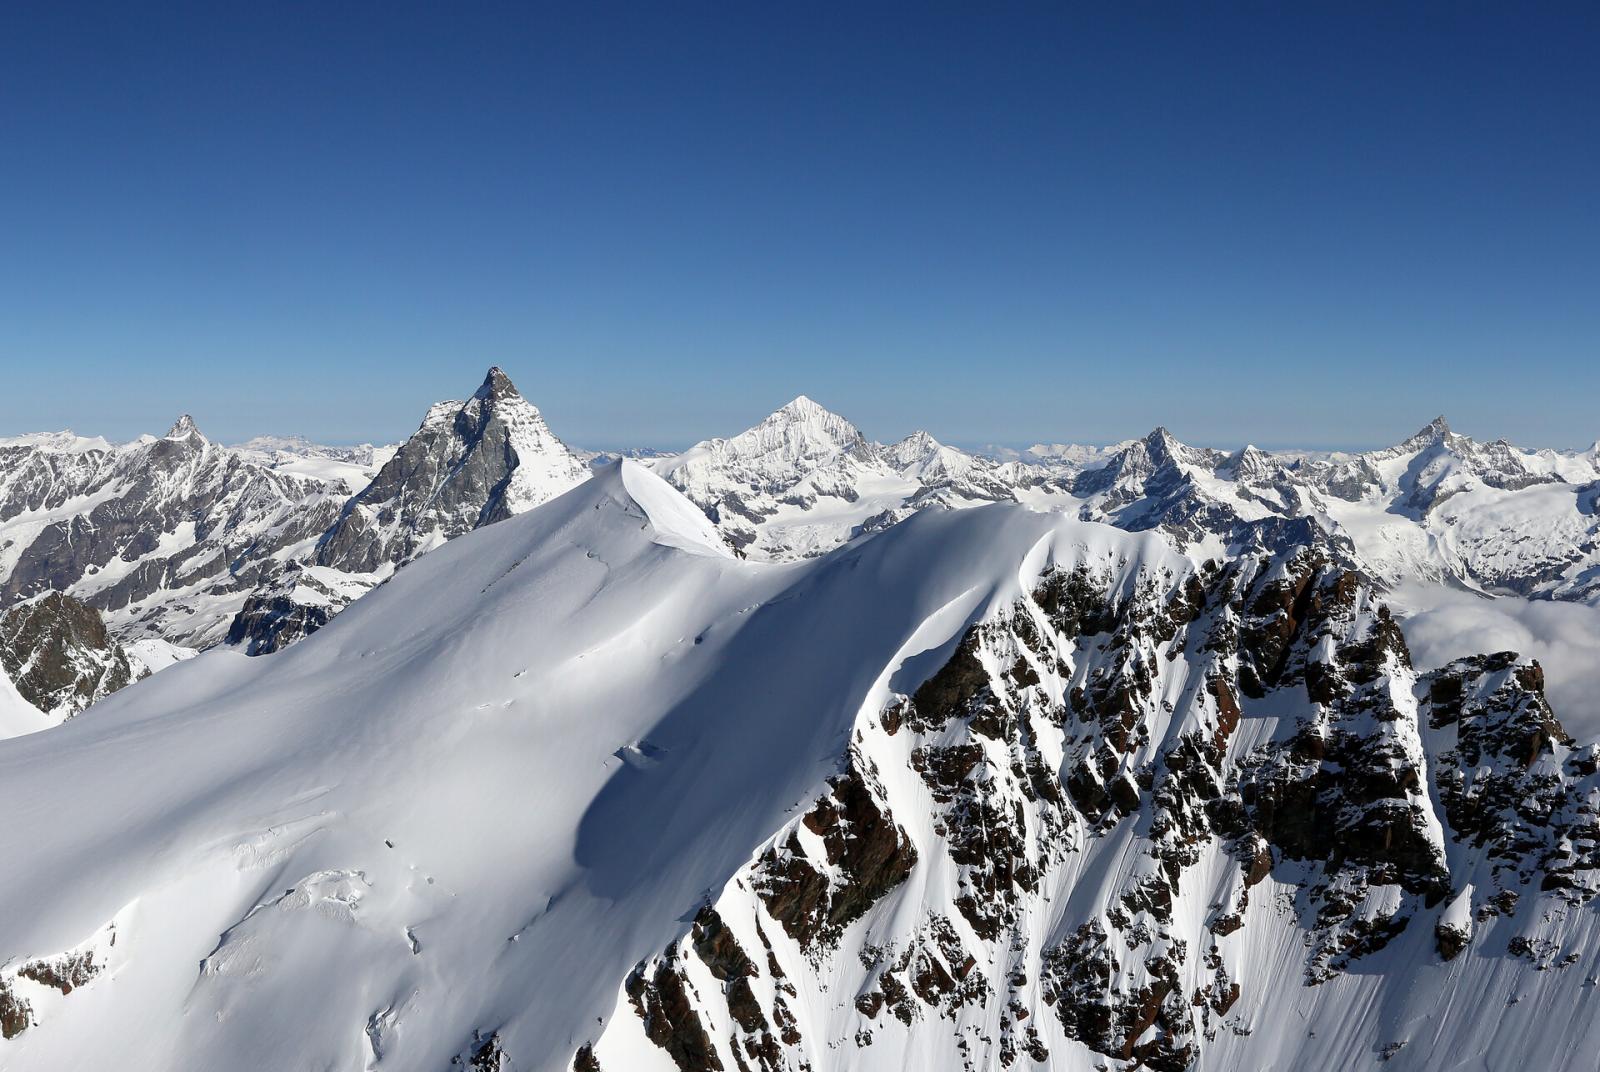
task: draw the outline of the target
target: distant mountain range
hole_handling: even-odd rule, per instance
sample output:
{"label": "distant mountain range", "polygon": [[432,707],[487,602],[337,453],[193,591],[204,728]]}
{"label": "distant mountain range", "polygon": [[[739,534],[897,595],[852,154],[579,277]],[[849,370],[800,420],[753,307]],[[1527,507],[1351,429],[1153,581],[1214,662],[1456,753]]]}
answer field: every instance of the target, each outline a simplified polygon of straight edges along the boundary
{"label": "distant mountain range", "polygon": [[[870,441],[848,420],[801,396],[737,436],[707,440],[679,454],[629,450],[693,502],[741,556],[780,561],[815,556],[886,529],[918,511],[1011,502],[1134,531],[1157,530],[1195,560],[1274,552],[1314,539],[1383,588],[1413,581],[1479,592],[1594,603],[1600,594],[1600,453],[1531,450],[1459,436],[1440,418],[1393,448],[1357,454],[1212,450],[1184,445],[1163,429],[1109,448],[1043,444],[1008,460],[958,450],[920,431],[888,446]],[[108,659],[128,658],[131,678],[220,643],[263,655],[295,642],[418,556],[466,532],[527,511],[589,478],[590,466],[617,458],[569,449],[500,369],[492,369],[468,401],[436,403],[411,438],[397,447],[331,448],[292,438],[263,437],[232,448],[210,442],[186,415],[165,434],[119,445],[62,432],[0,439],[0,611],[50,592],[63,593],[105,616]],[[53,704],[51,719],[72,714],[97,694],[100,685]]]}

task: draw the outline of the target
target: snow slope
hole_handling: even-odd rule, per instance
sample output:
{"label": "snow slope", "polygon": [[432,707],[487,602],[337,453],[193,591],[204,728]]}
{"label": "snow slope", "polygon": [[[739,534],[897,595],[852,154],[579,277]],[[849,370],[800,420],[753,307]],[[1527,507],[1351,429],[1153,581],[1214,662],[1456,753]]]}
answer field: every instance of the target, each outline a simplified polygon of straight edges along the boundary
{"label": "snow slope", "polygon": [[[1600,1042],[1600,1021],[1582,1014],[1597,964],[1591,822],[1560,799],[1585,792],[1584,753],[1551,729],[1532,677],[1506,660],[1419,680],[1369,589],[1313,547],[1202,572],[1162,539],[1007,506],[927,513],[828,555],[795,564],[739,561],[681,495],[637,463],[625,460],[542,507],[470,533],[418,559],[304,642],[265,660],[219,649],[161,672],[59,728],[0,743],[0,1018],[11,1008],[4,1068],[444,1069],[454,1059],[523,1070],[723,1068],[1112,1068],[1126,1051],[1165,1068],[1190,1046],[1204,1067],[1355,1067],[1394,1045],[1392,1068],[1492,1067],[1515,1053],[1536,1068],[1580,1067]],[[1540,800],[1553,841],[1521,903],[1483,914],[1539,840],[1516,809]],[[1451,779],[1470,736],[1478,789],[1511,808],[1475,847],[1449,839],[1485,816]],[[1334,854],[1299,826],[1292,786],[1321,787],[1350,806],[1320,824],[1341,834]],[[1441,961],[1433,928],[1466,918],[1466,951]],[[1540,872],[1571,884],[1537,893]]]}

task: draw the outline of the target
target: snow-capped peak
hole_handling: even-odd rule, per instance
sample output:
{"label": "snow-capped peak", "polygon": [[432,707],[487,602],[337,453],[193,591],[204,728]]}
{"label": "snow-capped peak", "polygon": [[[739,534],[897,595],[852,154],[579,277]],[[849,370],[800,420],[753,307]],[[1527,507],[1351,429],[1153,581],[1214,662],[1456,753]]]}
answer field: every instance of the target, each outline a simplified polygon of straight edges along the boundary
{"label": "snow-capped peak", "polygon": [[409,559],[467,531],[526,511],[568,490],[590,475],[580,458],[552,433],[537,408],[522,397],[502,370],[494,366],[468,401],[434,404],[416,433],[397,451],[369,485],[348,503],[339,521],[320,541],[317,563],[363,574]]}
{"label": "snow-capped peak", "polygon": [[1236,479],[1246,481],[1264,476],[1271,470],[1273,464],[1271,458],[1252,444],[1248,444],[1229,456],[1221,468],[1230,473]]}
{"label": "snow-capped peak", "polygon": [[742,454],[749,447],[761,453],[778,446],[787,453],[797,449],[805,456],[816,456],[838,450],[866,446],[864,436],[849,420],[827,409],[806,396],[801,395],[774,412],[753,428],[726,442],[731,446],[737,444]]}
{"label": "snow-capped peak", "polygon": [[1147,452],[1152,459],[1160,461],[1169,459],[1180,462],[1190,449],[1175,437],[1165,426],[1157,426],[1144,438],[1143,443]]}
{"label": "snow-capped peak", "polygon": [[889,462],[898,468],[931,460],[946,448],[927,431],[918,430],[898,441],[883,448],[883,453]]}

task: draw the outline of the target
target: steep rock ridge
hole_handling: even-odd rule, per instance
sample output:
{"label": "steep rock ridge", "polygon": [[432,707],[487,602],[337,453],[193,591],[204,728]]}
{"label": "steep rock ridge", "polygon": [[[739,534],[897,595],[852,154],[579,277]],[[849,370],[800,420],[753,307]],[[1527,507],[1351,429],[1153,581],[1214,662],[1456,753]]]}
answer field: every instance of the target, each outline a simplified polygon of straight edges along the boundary
{"label": "steep rock ridge", "polygon": [[504,372],[495,366],[467,402],[441,402],[432,407],[420,426],[366,487],[346,504],[339,518],[319,540],[315,563],[351,573],[369,573],[402,563],[462,533],[524,511],[563,492],[587,478],[587,468],[550,431],[539,411],[519,394]]}
{"label": "steep rock ridge", "polygon": [[[1595,748],[1575,749],[1548,709],[1537,669],[1507,652],[1416,675],[1397,627],[1364,579],[1312,544],[1203,569],[1127,576],[1091,563],[1045,571],[1030,595],[968,631],[941,670],[855,727],[839,779],[699,910],[689,934],[634,969],[624,988],[632,1009],[583,1046],[576,1068],[787,1069],[850,1067],[870,1057],[876,1067],[1223,1067],[1295,1065],[1272,1039],[1252,1050],[1251,1033],[1282,1007],[1282,986],[1307,993],[1349,978],[1409,932],[1446,959],[1510,951],[1534,971],[1569,967],[1592,949],[1570,942],[1594,926],[1587,906],[1600,882]],[[1426,967],[1398,958],[1382,965],[1399,993]],[[1394,1057],[1404,1040],[1375,1039],[1366,1053]],[[1269,949],[1286,940],[1304,950],[1287,964]],[[642,1063],[641,1036],[671,1062]],[[1505,924],[1493,939],[1483,935],[1485,919]]]}
{"label": "steep rock ridge", "polygon": [[368,486],[351,498],[317,542],[313,553],[286,563],[282,571],[263,580],[232,621],[225,640],[255,656],[276,651],[323,626],[338,612],[413,558],[469,531],[529,510],[589,478],[588,467],[550,431],[539,411],[522,397],[502,370],[494,366],[467,402],[442,402],[432,406],[416,433],[397,449]]}
{"label": "steep rock ridge", "polygon": [[68,719],[101,698],[133,682],[144,673],[131,662],[126,651],[110,637],[97,610],[63,593],[51,592],[15,604],[0,615],[0,670],[19,697],[43,713],[51,723]]}

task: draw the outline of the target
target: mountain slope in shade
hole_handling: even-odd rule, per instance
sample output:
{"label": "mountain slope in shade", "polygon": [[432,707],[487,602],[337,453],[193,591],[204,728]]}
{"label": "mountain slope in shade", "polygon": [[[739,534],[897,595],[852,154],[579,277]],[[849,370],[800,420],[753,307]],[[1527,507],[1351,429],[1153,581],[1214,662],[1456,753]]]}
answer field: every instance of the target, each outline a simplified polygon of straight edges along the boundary
{"label": "mountain slope in shade", "polygon": [[306,641],[268,660],[215,651],[158,675],[53,731],[0,743],[0,1025],[6,1067],[492,1069],[713,1069],[1339,1067],[1587,1067],[1600,1029],[1584,1012],[1600,946],[1593,895],[1600,886],[1597,749],[1568,739],[1544,700],[1538,669],[1504,653],[1420,673],[1368,581],[1319,541],[1197,566],[1161,538],[1008,506],[929,512],[836,552],[798,564],[738,561],[675,490],[627,460],[564,496],[427,553]]}

